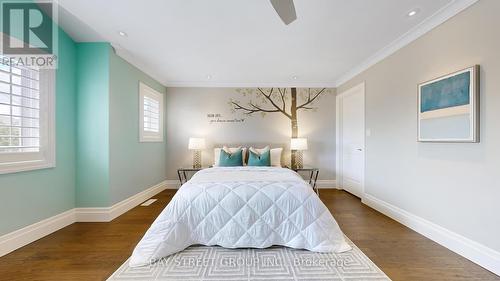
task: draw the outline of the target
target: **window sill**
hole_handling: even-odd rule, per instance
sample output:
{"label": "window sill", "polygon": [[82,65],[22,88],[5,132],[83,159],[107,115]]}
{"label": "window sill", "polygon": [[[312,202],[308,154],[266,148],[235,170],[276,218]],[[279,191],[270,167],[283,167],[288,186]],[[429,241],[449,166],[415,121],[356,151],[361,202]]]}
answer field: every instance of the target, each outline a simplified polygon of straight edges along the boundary
{"label": "window sill", "polygon": [[16,162],[10,163],[1,163],[0,166],[0,174],[6,174],[22,172],[42,169],[55,168],[55,161],[41,160],[37,160],[33,161]]}
{"label": "window sill", "polygon": [[163,139],[161,138],[140,138],[139,142],[143,143],[146,142],[146,143],[149,142],[163,142]]}

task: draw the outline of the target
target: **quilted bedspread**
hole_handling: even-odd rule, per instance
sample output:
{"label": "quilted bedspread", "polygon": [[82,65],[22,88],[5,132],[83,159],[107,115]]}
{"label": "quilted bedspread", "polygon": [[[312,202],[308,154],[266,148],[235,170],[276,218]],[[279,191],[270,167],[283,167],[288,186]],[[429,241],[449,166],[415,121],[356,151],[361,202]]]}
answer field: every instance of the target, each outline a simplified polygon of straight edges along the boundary
{"label": "quilted bedspread", "polygon": [[217,245],[228,248],[263,248],[278,245],[320,252],[343,252],[351,249],[337,223],[329,211],[309,185],[296,173],[286,168],[266,167],[216,167],[200,171],[181,187],[138,244],[134,250],[129,265],[133,267],[146,265],[196,244],[209,245]]}

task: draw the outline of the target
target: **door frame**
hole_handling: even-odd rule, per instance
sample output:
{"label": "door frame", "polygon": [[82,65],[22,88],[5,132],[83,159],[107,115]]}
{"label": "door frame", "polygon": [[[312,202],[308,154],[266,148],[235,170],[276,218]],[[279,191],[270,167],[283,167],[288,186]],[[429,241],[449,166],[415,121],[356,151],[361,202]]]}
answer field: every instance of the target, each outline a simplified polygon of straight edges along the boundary
{"label": "door frame", "polygon": [[364,115],[362,121],[363,119],[363,135],[362,146],[363,144],[362,168],[363,170],[361,174],[362,175],[361,184],[361,199],[364,200],[365,190],[365,183],[366,161],[366,94],[365,82],[363,82],[346,90],[336,95],[336,170],[337,187],[340,189],[344,189],[341,187],[343,184],[343,174],[342,167],[343,157],[343,153],[342,132],[343,134],[342,121],[343,116],[342,111],[342,101],[344,97],[351,95],[361,89],[363,93],[363,111]]}

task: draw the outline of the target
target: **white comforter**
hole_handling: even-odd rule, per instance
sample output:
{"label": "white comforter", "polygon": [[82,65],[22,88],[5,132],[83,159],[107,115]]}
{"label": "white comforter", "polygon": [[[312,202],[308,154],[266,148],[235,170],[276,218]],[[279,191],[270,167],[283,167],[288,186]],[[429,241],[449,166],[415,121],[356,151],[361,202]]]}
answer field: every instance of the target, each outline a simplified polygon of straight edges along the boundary
{"label": "white comforter", "polygon": [[189,246],[197,244],[208,245],[217,245],[228,248],[263,248],[278,245],[320,252],[343,252],[351,249],[344,239],[343,233],[329,211],[309,185],[297,174],[289,169],[272,167],[242,167],[228,168],[218,167],[203,170],[197,173],[185,184],[180,189],[155,221],[134,250],[130,262],[131,267],[146,265],[159,259],[183,250]]}

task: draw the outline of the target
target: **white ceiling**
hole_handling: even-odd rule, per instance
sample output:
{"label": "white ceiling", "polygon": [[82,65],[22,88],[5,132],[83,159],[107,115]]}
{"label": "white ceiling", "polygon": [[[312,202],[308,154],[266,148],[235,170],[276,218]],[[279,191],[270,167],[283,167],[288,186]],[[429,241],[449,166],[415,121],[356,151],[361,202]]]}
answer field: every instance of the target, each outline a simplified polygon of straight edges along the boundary
{"label": "white ceiling", "polygon": [[[58,0],[61,6],[59,20],[60,24],[75,40],[80,42],[110,41],[121,56],[167,86],[334,86],[379,60],[442,22],[462,9],[472,4],[474,0],[294,0],[298,19],[287,26],[282,23],[268,0],[106,0]],[[413,17],[406,16],[412,9],[418,9],[419,13]],[[121,37],[118,31],[124,31],[129,36]]]}

